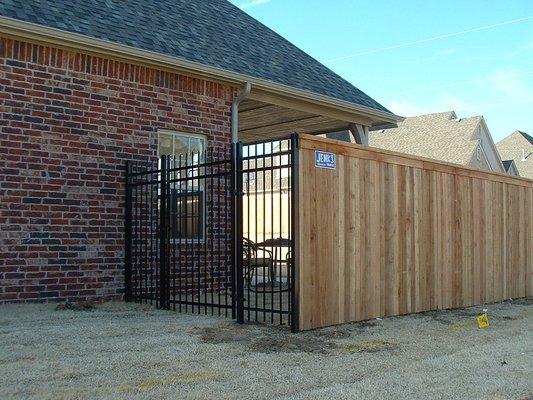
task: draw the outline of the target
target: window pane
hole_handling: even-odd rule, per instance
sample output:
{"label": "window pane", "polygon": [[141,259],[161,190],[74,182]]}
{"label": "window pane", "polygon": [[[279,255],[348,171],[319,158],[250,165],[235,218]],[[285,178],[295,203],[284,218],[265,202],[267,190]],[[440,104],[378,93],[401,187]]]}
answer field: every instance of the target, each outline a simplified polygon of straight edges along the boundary
{"label": "window pane", "polygon": [[204,147],[204,140],[200,138],[195,137],[191,137],[190,140],[190,150],[194,155],[195,153],[195,162],[199,162],[203,161],[205,148]]}
{"label": "window pane", "polygon": [[188,239],[203,239],[203,192],[187,193],[181,193],[175,192],[174,214],[173,218],[175,230],[174,233],[175,238]]}
{"label": "window pane", "polygon": [[173,155],[173,145],[172,143],[173,139],[172,135],[166,134],[160,134],[159,137],[159,144],[158,142],[159,147],[158,151],[160,156],[167,155]]}
{"label": "window pane", "polygon": [[188,138],[182,136],[174,135],[174,141],[175,139],[174,146],[174,155],[177,159],[181,154],[184,158],[188,152]]}

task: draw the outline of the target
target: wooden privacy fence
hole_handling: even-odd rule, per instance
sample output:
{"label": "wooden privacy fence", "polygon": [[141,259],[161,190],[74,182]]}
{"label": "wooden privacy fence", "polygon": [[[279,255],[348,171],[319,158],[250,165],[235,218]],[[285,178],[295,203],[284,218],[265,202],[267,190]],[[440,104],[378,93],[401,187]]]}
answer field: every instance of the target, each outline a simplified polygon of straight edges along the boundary
{"label": "wooden privacy fence", "polygon": [[[533,295],[533,181],[376,149],[301,134],[299,146],[299,176],[298,191],[299,205],[297,245],[299,324],[301,330],[353,321],[439,309],[462,307]],[[336,154],[336,169],[317,168],[314,163],[316,150]]]}

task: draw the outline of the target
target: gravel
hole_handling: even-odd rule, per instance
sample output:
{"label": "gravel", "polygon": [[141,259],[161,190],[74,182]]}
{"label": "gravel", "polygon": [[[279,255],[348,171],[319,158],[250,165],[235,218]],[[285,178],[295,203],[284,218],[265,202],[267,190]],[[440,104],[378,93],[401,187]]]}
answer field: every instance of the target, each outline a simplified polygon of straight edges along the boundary
{"label": "gravel", "polygon": [[533,303],[532,299],[506,302],[488,306],[490,328],[477,328],[476,319],[483,307],[433,312],[375,320],[295,334],[279,327],[252,325],[239,326],[229,320],[157,310],[147,305],[110,303],[88,307],[56,307],[52,305],[5,305],[0,307],[0,399],[12,399],[322,399],[326,398],[345,399],[361,398],[386,399],[533,399]]}

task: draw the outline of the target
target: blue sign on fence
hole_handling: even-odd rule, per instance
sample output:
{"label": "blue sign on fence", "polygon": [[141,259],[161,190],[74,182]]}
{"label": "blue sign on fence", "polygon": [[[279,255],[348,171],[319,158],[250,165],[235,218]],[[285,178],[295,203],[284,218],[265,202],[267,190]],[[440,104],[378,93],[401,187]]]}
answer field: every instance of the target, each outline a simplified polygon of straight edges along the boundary
{"label": "blue sign on fence", "polygon": [[332,169],[336,169],[336,155],[333,153],[319,151],[315,151],[315,167],[320,168]]}

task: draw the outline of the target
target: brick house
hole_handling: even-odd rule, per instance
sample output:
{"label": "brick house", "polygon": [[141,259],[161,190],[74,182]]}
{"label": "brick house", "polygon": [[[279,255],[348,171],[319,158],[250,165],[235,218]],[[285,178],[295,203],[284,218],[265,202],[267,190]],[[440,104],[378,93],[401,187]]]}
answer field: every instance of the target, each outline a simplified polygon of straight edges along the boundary
{"label": "brick house", "polygon": [[94,0],[2,0],[0,11],[0,302],[51,301],[90,299],[119,299],[123,296],[124,166],[126,160],[155,161],[158,156],[208,148],[228,151],[231,141],[285,136],[295,131],[316,134],[349,130],[358,143],[367,144],[368,129],[373,125],[395,122],[398,118],[372,99],[284,39],[225,0],[174,1],[136,0],[102,2]]}

